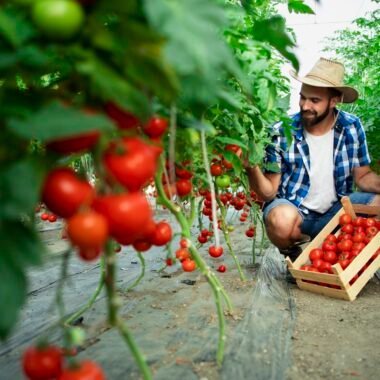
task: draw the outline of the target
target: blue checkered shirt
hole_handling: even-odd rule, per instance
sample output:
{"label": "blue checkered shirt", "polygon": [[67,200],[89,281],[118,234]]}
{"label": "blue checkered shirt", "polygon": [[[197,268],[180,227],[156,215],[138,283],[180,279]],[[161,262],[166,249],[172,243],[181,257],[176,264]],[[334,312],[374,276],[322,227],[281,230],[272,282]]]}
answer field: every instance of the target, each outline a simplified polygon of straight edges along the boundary
{"label": "blue checkered shirt", "polygon": [[[307,212],[302,206],[303,201],[309,192],[310,184],[309,174],[310,162],[309,148],[303,133],[303,129],[300,120],[300,112],[292,116],[292,130],[293,140],[288,150],[287,142],[281,122],[273,125],[273,133],[272,144],[267,147],[265,164],[277,164],[281,172],[281,180],[277,196],[277,198],[284,198],[290,201],[297,207]],[[370,164],[370,159],[364,129],[359,119],[355,116],[340,110],[334,131],[334,175],[335,187],[338,198],[353,192],[353,168]],[[265,172],[271,172],[268,168]]]}

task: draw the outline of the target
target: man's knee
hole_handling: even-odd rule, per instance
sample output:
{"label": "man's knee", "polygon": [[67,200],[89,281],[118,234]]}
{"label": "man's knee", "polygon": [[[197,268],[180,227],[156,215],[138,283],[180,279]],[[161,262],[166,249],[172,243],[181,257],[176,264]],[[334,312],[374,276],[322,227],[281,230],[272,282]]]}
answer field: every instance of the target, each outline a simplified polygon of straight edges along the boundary
{"label": "man's knee", "polygon": [[302,222],[302,219],[298,212],[296,208],[291,206],[285,205],[279,205],[271,210],[268,215],[265,222],[268,229],[273,232],[277,232],[277,234],[286,236],[291,234],[295,226],[299,226]]}

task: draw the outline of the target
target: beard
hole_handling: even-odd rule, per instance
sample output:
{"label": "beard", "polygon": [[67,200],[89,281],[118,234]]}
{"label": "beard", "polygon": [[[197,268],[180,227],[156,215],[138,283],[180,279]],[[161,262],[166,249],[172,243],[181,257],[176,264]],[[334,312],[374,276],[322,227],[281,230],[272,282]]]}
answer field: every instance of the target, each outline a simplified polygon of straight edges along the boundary
{"label": "beard", "polygon": [[328,105],[323,113],[319,115],[314,111],[304,111],[300,110],[301,114],[301,125],[304,127],[312,127],[317,124],[324,120],[329,114],[330,110]]}

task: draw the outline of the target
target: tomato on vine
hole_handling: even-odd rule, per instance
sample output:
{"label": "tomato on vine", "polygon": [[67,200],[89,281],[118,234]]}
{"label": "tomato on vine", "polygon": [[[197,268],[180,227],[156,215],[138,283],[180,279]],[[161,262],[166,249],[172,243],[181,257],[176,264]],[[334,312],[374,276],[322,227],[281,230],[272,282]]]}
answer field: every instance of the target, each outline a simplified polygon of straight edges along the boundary
{"label": "tomato on vine", "polygon": [[34,346],[30,347],[25,351],[23,355],[22,362],[23,370],[26,376],[31,380],[48,380],[57,378],[61,374],[62,370],[63,362],[62,352],[60,348],[52,345],[44,347],[38,347]]}
{"label": "tomato on vine", "polygon": [[154,116],[149,119],[146,125],[144,125],[143,130],[145,134],[152,138],[157,138],[162,136],[165,132],[167,130],[168,124],[167,120],[165,118]]}
{"label": "tomato on vine", "polygon": [[182,261],[182,267],[185,272],[191,272],[195,270],[196,268],[196,262],[193,260],[189,258],[188,258]]}
{"label": "tomato on vine", "polygon": [[221,246],[215,247],[217,246],[210,246],[209,248],[209,252],[210,256],[214,257],[215,258],[220,257],[223,253],[223,247]]}
{"label": "tomato on vine", "polygon": [[96,362],[89,360],[85,360],[75,366],[67,368],[64,370],[58,380],[105,380],[106,378],[104,373],[100,366]]}

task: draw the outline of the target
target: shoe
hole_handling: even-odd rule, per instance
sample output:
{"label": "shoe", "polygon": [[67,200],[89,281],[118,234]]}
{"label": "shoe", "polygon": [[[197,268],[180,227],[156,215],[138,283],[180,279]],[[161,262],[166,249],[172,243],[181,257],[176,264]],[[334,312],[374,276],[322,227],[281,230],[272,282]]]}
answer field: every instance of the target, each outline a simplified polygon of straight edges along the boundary
{"label": "shoe", "polygon": [[291,247],[284,249],[279,249],[280,254],[281,254],[286,257],[288,256],[292,262],[294,262],[302,252],[302,247],[298,246],[291,246]]}
{"label": "shoe", "polygon": [[300,246],[311,241],[311,237],[310,236],[305,234],[301,234],[300,239],[292,244],[294,245],[292,246]]}

